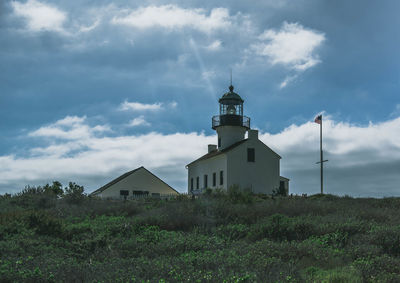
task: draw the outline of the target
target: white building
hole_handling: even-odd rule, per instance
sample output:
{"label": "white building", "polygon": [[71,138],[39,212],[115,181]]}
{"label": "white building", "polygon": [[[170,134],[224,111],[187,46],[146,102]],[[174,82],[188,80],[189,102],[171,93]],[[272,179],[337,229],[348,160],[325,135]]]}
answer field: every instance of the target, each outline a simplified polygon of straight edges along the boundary
{"label": "white building", "polygon": [[[272,194],[274,190],[283,189],[288,193],[289,189],[289,179],[280,176],[280,156],[258,139],[258,130],[250,130],[250,118],[243,116],[243,100],[237,93],[233,92],[233,86],[231,85],[228,92],[223,95],[219,100],[220,108],[220,114],[216,116],[212,117],[212,128],[217,131],[218,137],[218,145],[208,145],[208,153],[187,165],[188,173],[188,193],[199,193],[206,188],[219,188],[226,189],[234,185],[238,185],[242,189],[250,189],[255,193]],[[248,133],[248,138],[244,138],[247,131]]]}
{"label": "white building", "polygon": [[122,175],[103,186],[90,194],[92,196],[96,196],[101,198],[122,199],[149,197],[155,197],[160,198],[174,196],[178,195],[179,193],[159,178],[142,166],[134,170],[128,172]]}

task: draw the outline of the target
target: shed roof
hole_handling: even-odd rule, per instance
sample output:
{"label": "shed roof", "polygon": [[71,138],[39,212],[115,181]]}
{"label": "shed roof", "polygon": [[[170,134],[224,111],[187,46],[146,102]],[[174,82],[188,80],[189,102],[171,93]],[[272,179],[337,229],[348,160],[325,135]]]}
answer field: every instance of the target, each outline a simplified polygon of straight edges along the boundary
{"label": "shed roof", "polygon": [[166,185],[171,189],[179,194],[179,192],[174,189],[166,183],[161,179],[145,168],[145,167],[142,166],[140,167],[125,173],[96,190],[89,194],[90,195],[94,195],[102,192],[111,186],[126,178],[141,169],[143,169],[145,170]]}

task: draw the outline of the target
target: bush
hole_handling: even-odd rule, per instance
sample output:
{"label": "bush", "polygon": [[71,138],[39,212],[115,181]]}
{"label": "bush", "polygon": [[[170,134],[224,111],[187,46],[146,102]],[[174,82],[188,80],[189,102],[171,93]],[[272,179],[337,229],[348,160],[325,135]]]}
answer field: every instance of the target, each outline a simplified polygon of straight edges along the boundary
{"label": "bush", "polygon": [[28,187],[18,195],[0,198],[0,281],[13,282],[199,282],[400,282],[400,223],[398,199],[355,199],[344,197],[318,195],[307,198],[277,198],[248,196],[248,192],[233,188],[229,192],[214,190],[207,195],[194,200],[183,197],[169,200],[115,201],[86,198],[83,188],[71,182],[63,195],[59,189],[60,183],[38,187]]}
{"label": "bush", "polygon": [[37,234],[44,235],[54,236],[58,237],[62,237],[63,235],[63,224],[61,220],[54,217],[44,212],[33,212],[28,216],[27,221],[27,223],[29,227],[35,230]]}
{"label": "bush", "polygon": [[234,186],[229,187],[227,191],[227,196],[230,201],[234,203],[240,203],[249,204],[254,202],[254,198],[251,190],[249,189],[242,189],[238,186],[236,185],[232,185]]}
{"label": "bush", "polygon": [[69,182],[69,186],[65,188],[65,193],[64,197],[67,201],[68,202],[72,204],[80,204],[84,200],[86,196],[84,193],[84,187],[72,182]]}

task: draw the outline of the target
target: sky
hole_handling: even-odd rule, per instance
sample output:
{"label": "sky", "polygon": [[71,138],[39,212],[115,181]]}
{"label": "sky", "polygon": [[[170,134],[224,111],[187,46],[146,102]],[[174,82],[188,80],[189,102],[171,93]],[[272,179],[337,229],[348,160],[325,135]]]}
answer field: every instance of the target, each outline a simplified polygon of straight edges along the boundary
{"label": "sky", "polygon": [[228,91],[231,69],[234,88],[244,100],[244,115],[251,117],[251,128],[260,130],[260,139],[281,156],[281,175],[290,179],[290,192],[296,194],[313,194],[319,192],[319,130],[319,125],[313,122],[316,115],[322,114],[323,118],[325,170],[325,193],[358,197],[377,197],[400,196],[400,33],[399,0],[340,0],[191,1],[92,1],[2,0],[0,8],[0,194],[19,192],[26,186],[42,185],[57,180],[66,185],[70,181],[83,185],[88,193],[128,171],[144,166],[180,192],[187,191],[187,171],[184,166],[206,153],[208,144],[215,144],[217,139],[211,127],[211,117],[218,114],[218,98]]}

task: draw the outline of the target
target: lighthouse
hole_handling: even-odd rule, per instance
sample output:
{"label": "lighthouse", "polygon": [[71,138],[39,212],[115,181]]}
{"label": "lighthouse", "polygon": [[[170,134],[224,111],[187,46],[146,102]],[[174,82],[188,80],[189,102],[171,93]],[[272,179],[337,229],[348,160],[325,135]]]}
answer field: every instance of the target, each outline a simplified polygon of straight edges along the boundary
{"label": "lighthouse", "polygon": [[238,94],[234,92],[234,88],[232,84],[229,87],[229,92],[225,93],[219,100],[219,115],[213,116],[212,119],[212,128],[217,131],[218,137],[218,149],[221,150],[228,147],[233,144],[244,139],[246,131],[250,130],[250,118],[243,115],[243,105],[244,101]]}
{"label": "lighthouse", "polygon": [[[289,192],[289,179],[280,176],[280,163],[281,157],[258,138],[258,130],[250,129],[250,118],[243,115],[243,107],[244,101],[239,94],[234,91],[234,86],[231,84],[228,92],[224,93],[219,100],[219,115],[212,116],[212,127],[217,133],[217,144],[212,144],[208,145],[208,152],[204,155],[185,166],[188,170],[188,193],[195,194],[201,194],[207,188],[214,189],[218,188],[226,190],[233,186],[237,186],[242,189],[246,189],[250,190],[254,193],[265,194],[271,194],[279,189]],[[248,131],[248,138],[244,137]]]}

